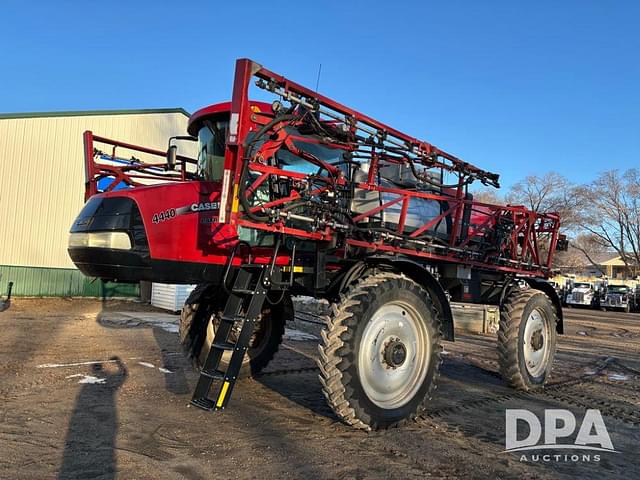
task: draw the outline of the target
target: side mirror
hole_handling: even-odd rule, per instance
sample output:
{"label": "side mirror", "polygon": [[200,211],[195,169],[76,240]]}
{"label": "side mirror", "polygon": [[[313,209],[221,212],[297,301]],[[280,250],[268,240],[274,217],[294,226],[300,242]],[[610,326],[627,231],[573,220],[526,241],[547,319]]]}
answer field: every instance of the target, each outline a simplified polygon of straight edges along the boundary
{"label": "side mirror", "polygon": [[166,160],[167,162],[167,169],[170,170],[174,170],[176,165],[177,159],[177,146],[175,145],[171,145],[168,147]]}

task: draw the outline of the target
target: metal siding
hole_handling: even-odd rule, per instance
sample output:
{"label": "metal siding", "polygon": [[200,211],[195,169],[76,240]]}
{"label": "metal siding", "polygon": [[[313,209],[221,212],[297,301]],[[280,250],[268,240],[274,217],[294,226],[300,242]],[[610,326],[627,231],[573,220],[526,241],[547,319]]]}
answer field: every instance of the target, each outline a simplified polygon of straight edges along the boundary
{"label": "metal siding", "polygon": [[[82,133],[88,129],[99,135],[162,150],[166,149],[168,137],[186,133],[187,117],[180,113],[147,113],[134,115],[117,115],[0,119],[0,246],[0,265],[12,265],[68,268],[73,266],[67,255],[66,248],[68,231],[73,220],[83,205],[84,185],[84,171]],[[195,145],[187,142],[180,142],[181,152],[188,156],[195,155]],[[42,289],[50,288],[43,284]]]}
{"label": "metal siding", "polygon": [[0,295],[5,296],[8,282],[14,282],[13,292],[14,296],[55,296],[122,297],[139,296],[139,288],[137,284],[123,284],[107,283],[85,276],[79,271],[75,269],[70,269],[12,266],[0,265]]}

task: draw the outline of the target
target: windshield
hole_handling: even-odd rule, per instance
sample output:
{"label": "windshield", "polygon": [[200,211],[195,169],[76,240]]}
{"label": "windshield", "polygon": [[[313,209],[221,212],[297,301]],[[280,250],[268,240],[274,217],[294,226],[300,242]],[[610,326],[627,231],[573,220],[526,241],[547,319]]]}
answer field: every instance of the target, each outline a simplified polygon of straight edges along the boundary
{"label": "windshield", "polygon": [[622,285],[609,285],[608,289],[610,293],[619,293],[623,294],[628,292],[629,290],[630,289],[626,286]]}
{"label": "windshield", "polygon": [[228,121],[205,120],[203,125],[198,132],[198,168],[199,174],[203,176],[205,180],[212,181],[218,181],[222,179],[224,164],[225,144],[228,125]]}
{"label": "windshield", "polygon": [[575,283],[574,286],[574,288],[588,289],[592,287],[591,286],[589,283]]}

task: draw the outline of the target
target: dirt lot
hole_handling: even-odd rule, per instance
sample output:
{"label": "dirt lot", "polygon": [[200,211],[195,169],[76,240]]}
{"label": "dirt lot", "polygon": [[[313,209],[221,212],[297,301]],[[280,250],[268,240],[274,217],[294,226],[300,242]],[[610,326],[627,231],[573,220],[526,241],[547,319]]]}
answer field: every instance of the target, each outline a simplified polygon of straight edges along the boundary
{"label": "dirt lot", "polygon": [[[196,377],[182,357],[172,325],[134,320],[112,321],[116,311],[149,310],[136,304],[73,300],[16,300],[10,310],[0,314],[0,419],[0,477],[15,479],[52,478],[140,479],[167,478],[205,479],[217,475],[234,478],[623,478],[640,478],[640,314],[566,310],[566,335],[561,337],[552,386],[543,393],[532,395],[517,393],[504,386],[497,373],[493,337],[461,335],[455,343],[445,343],[445,356],[439,388],[427,416],[405,428],[371,433],[357,432],[339,423],[325,404],[314,369],[315,343],[304,336],[290,335],[265,376],[238,383],[229,409],[223,414],[211,414],[187,406]],[[504,408],[525,408],[541,413],[544,408],[564,408],[573,411],[580,421],[586,408],[600,409],[617,453],[603,453],[599,462],[521,462],[517,453],[504,453]],[[105,320],[97,321],[102,311]]]}

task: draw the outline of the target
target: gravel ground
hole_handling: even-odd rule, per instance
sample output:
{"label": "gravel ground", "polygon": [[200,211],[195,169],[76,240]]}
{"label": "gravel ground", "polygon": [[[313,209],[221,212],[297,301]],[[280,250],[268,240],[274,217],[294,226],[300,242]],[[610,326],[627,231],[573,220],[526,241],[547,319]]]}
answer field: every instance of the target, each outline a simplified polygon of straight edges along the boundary
{"label": "gravel ground", "polygon": [[[275,360],[261,378],[239,382],[226,413],[209,413],[187,406],[197,377],[181,355],[172,318],[137,303],[55,299],[16,299],[10,310],[0,313],[0,419],[0,478],[22,479],[45,478],[137,479],[174,478],[203,479],[218,475],[235,478],[627,478],[640,478],[640,314],[566,310],[566,335],[561,336],[552,385],[541,394],[522,394],[505,387],[497,373],[494,337],[459,335],[455,343],[445,342],[445,356],[439,387],[427,415],[405,428],[369,433],[356,431],[338,422],[324,402],[315,370],[316,341],[292,328]],[[617,453],[603,453],[599,462],[524,462],[517,453],[503,453],[505,408],[526,408],[540,414],[546,408],[570,409],[579,421],[588,407],[600,409]]]}

